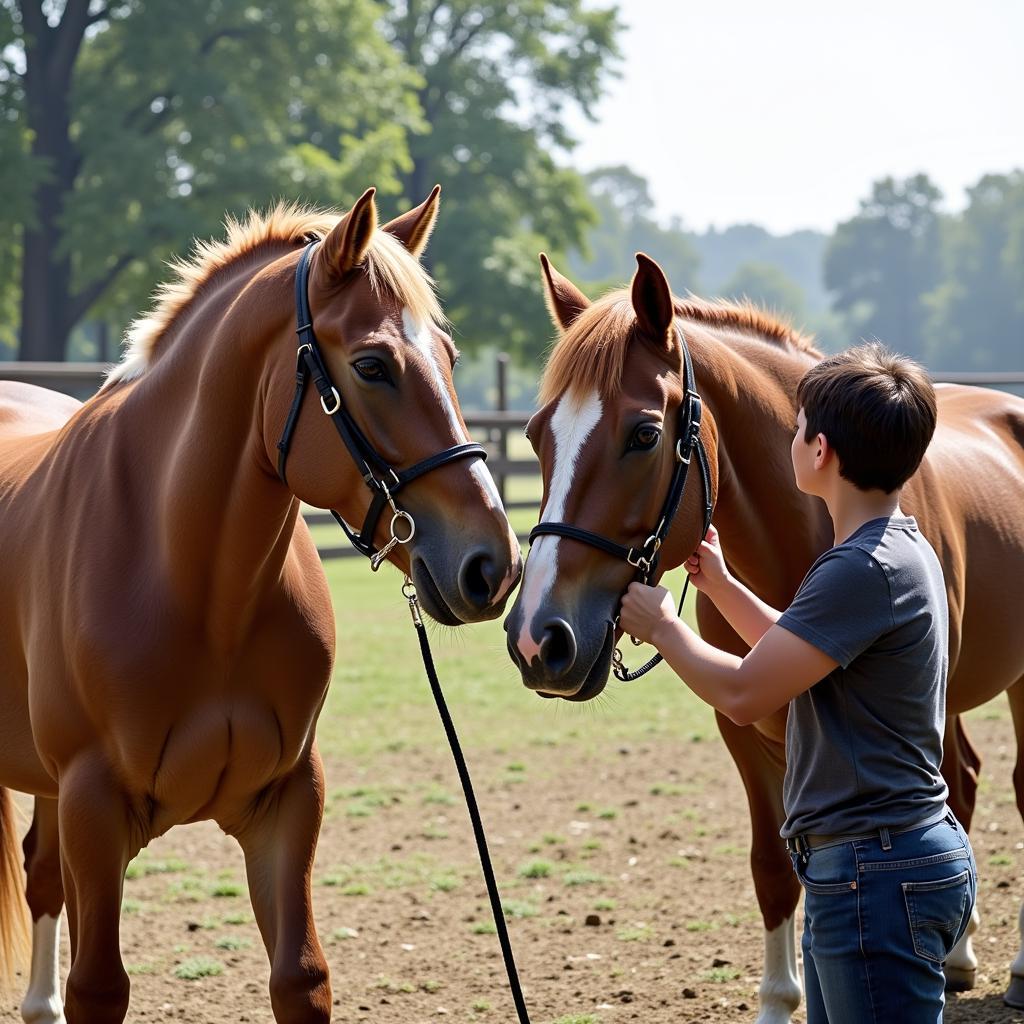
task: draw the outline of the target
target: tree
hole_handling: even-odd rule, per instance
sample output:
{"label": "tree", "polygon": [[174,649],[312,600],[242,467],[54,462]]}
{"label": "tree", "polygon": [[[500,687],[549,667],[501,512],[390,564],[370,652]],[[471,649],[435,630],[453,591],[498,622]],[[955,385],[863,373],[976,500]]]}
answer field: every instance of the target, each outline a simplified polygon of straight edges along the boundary
{"label": "tree", "polygon": [[570,262],[571,269],[589,283],[589,291],[609,286],[622,286],[630,280],[636,268],[634,253],[643,251],[659,262],[676,294],[683,295],[696,287],[698,256],[679,224],[663,227],[655,221],[653,203],[646,180],[624,165],[594,169],[586,178],[589,194],[597,212],[597,223],[587,238],[589,258],[577,253]]}
{"label": "tree", "polygon": [[968,205],[962,214],[945,224],[943,252],[944,281],[924,299],[929,312],[926,351],[930,365],[946,369],[962,368],[1018,370],[1024,368],[1024,171],[1018,170],[1006,175],[986,175],[968,191]]}
{"label": "tree", "polygon": [[565,109],[575,106],[589,115],[600,93],[607,66],[616,55],[615,37],[620,27],[615,7],[595,7],[580,0],[389,0],[388,35],[405,63],[422,76],[418,97],[431,131],[409,140],[411,163],[402,176],[405,197],[417,196],[439,181],[444,185],[443,208],[428,256],[461,344],[497,344],[530,359],[538,355],[550,339],[550,325],[543,302],[537,254],[542,249],[557,254],[580,244],[595,215],[579,175],[559,162],[575,145],[564,125]]}
{"label": "tree", "polygon": [[770,263],[751,261],[740,265],[721,291],[724,296],[735,299],[747,299],[759,306],[790,318],[797,327],[806,321],[807,313],[805,297],[802,289],[777,266]]}
{"label": "tree", "polygon": [[191,238],[215,232],[226,210],[235,214],[278,197],[303,197],[322,204],[345,201],[371,181],[397,192],[399,172],[408,168],[407,132],[420,126],[415,90],[418,84],[375,29],[380,10],[369,0],[309,0],[297,6],[284,0],[175,0],[0,0],[0,40],[6,42],[0,73],[1,138],[31,196],[6,214],[21,230],[16,247],[0,248],[0,273],[18,258],[21,269],[21,359],[62,359],[70,330],[90,309],[122,317],[138,309],[162,271],[162,260],[186,247]]}
{"label": "tree", "polygon": [[888,177],[874,183],[869,199],[861,201],[859,214],[838,226],[825,255],[825,285],[835,293],[833,309],[848,314],[864,335],[874,335],[908,355],[923,357],[925,349],[924,325],[927,312],[921,297],[937,285],[941,272],[940,251],[940,217],[937,208],[942,196],[937,187],[922,173],[901,181]]}

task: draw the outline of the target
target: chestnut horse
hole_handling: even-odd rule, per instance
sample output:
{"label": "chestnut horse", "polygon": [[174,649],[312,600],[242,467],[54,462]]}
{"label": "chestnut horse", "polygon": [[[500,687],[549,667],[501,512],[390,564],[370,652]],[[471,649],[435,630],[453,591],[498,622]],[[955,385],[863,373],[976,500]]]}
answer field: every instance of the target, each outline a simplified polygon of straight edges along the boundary
{"label": "chestnut horse", "polygon": [[[683,391],[680,337],[686,337],[704,410],[701,437],[709,456],[716,523],[730,571],[775,608],[786,607],[815,557],[834,542],[825,504],[796,490],[790,463],[797,382],[820,355],[803,336],[752,307],[672,298],[665,276],[654,262],[640,256],[632,290],[612,292],[593,304],[543,259],[548,302],[560,336],[541,383],[542,407],[527,427],[545,478],[541,520],[562,521],[625,545],[643,545],[662,502],[675,464],[673,428]],[[980,761],[964,729],[961,714],[1007,690],[1019,744],[1014,779],[1019,810],[1024,810],[1024,633],[1020,627],[1024,581],[1024,400],[991,390],[939,385],[938,428],[923,465],[903,492],[902,508],[916,517],[944,566],[950,612],[948,707],[943,773],[949,783],[951,807],[966,827],[971,821]],[[528,559],[519,595],[505,623],[509,650],[526,686],[546,696],[588,700],[604,688],[616,638],[614,626],[621,594],[634,576],[631,566],[569,536],[539,536]],[[760,1024],[786,1022],[801,1000],[792,927],[800,889],[781,839],[786,709],[750,727],[739,727],[719,713],[717,722],[746,787],[752,820],[752,870],[766,934],[766,965],[760,991]],[[661,570],[679,566],[698,543],[705,504],[700,474],[690,473],[677,517],[662,549]],[[697,594],[698,625],[707,641],[741,656],[747,649],[704,595]],[[946,965],[950,987],[970,987],[977,962],[963,940]],[[1012,964],[1008,1002],[1024,1004],[1023,954]]]}
{"label": "chestnut horse", "polygon": [[[148,316],[132,325],[127,354],[98,394],[82,405],[38,388],[9,383],[0,390],[0,553],[7,582],[0,592],[0,787],[0,920],[2,965],[10,969],[24,904],[18,886],[10,788],[35,796],[35,816],[24,844],[32,931],[32,975],[21,1013],[27,1021],[64,1022],[57,971],[59,914],[66,900],[72,945],[65,1018],[73,1024],[123,1021],[130,989],[119,951],[119,915],[125,867],[141,848],[175,824],[212,819],[243,849],[252,905],[271,963],[270,996],[277,1022],[328,1022],[332,1003],[327,964],[314,927],[309,884],[324,800],[324,779],[314,731],[332,673],[336,629],[327,583],[299,501],[337,510],[350,523],[361,522],[372,495],[312,389],[306,391],[291,440],[286,485],[278,474],[278,446],[296,387],[295,279],[301,251],[314,238],[307,293],[323,361],[363,438],[392,466],[405,467],[469,441],[451,384],[456,353],[419,257],[437,214],[438,189],[422,204],[378,230],[372,189],[344,216],[283,206],[230,224],[226,242],[200,244]],[[390,561],[413,577],[427,612],[448,625],[498,616],[520,569],[519,550],[490,477],[478,457],[458,458],[410,483],[400,500],[419,526],[412,540],[390,551]]]}

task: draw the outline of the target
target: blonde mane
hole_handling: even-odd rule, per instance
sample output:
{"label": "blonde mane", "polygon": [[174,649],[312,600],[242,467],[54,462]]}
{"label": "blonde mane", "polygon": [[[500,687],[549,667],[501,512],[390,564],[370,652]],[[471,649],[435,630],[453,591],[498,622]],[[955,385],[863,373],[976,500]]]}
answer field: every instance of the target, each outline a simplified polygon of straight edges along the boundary
{"label": "blonde mane", "polygon": [[[160,341],[181,312],[217,273],[238,260],[270,245],[299,245],[313,237],[324,238],[344,214],[287,203],[279,203],[266,212],[250,211],[242,222],[230,216],[225,219],[226,238],[219,240],[196,240],[188,258],[169,261],[173,277],[156,288],[153,308],[132,322],[126,332],[123,358],[108,374],[104,387],[141,376],[149,368]],[[364,263],[371,286],[377,295],[394,295],[409,311],[415,320],[445,326],[446,321],[433,289],[433,282],[419,263],[393,235],[379,229],[374,235]]]}
{"label": "blonde mane", "polygon": [[[628,290],[622,289],[607,293],[583,311],[555,347],[542,376],[539,399],[544,405],[563,392],[596,387],[602,397],[609,398],[619,393],[628,348],[635,329],[636,317]],[[686,300],[674,299],[675,316],[713,328],[740,330],[768,344],[787,349],[815,354],[812,338],[799,332],[786,322],[748,302],[739,304],[722,300],[708,301],[690,295]]]}

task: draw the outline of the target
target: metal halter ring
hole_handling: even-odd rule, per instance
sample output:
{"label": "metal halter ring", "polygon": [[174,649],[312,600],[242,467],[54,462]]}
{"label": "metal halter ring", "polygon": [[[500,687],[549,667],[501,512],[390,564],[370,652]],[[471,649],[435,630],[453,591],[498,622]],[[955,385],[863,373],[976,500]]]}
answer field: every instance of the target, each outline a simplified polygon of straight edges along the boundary
{"label": "metal halter ring", "polygon": [[320,395],[320,403],[325,414],[330,415],[337,413],[341,405],[341,399],[336,387],[331,386],[331,396],[333,400],[333,407],[328,408],[324,395]]}
{"label": "metal halter ring", "polygon": [[[684,464],[689,464],[692,452],[692,442],[689,437],[685,438],[677,438],[675,454],[677,461]],[[684,440],[686,443],[686,450],[684,455]]]}
{"label": "metal halter ring", "polygon": [[[416,525],[412,516],[407,512],[403,510],[397,510],[391,519],[389,528],[391,533],[391,538],[399,544],[404,545],[410,542],[416,534]],[[396,523],[403,519],[407,521],[409,525],[409,532],[407,536],[403,538],[397,536],[396,529]]]}

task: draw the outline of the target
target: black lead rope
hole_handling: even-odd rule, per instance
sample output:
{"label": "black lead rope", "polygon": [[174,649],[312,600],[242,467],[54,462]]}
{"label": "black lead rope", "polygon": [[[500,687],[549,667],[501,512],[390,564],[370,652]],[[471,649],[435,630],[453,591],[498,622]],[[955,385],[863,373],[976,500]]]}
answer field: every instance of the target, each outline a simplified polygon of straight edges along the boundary
{"label": "black lead rope", "polygon": [[522,991],[486,840],[486,836],[465,758],[437,676],[427,633],[420,611],[416,589],[407,576],[401,591],[408,601],[419,643],[423,663],[460,778],[475,837],[480,862],[485,881],[511,992],[520,1024],[531,1024]]}

